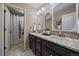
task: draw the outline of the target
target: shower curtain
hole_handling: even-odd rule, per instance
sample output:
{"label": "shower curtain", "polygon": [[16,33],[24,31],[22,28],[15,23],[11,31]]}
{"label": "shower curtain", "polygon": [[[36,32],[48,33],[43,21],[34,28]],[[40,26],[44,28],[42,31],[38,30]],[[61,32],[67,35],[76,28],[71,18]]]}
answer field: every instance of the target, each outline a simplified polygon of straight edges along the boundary
{"label": "shower curtain", "polygon": [[10,14],[10,32],[11,30],[10,37],[10,46],[12,46],[14,42],[14,23],[13,18],[13,14]]}
{"label": "shower curtain", "polygon": [[11,43],[10,44],[11,46],[19,43],[23,41],[24,40],[20,38],[22,37],[18,37],[21,36],[21,31],[22,31],[24,27],[23,28],[24,24],[23,22],[24,20],[24,16],[22,16],[15,14],[11,14],[10,16],[11,22],[10,20],[11,23],[10,28],[11,26],[10,30],[11,28],[11,36],[10,41]]}

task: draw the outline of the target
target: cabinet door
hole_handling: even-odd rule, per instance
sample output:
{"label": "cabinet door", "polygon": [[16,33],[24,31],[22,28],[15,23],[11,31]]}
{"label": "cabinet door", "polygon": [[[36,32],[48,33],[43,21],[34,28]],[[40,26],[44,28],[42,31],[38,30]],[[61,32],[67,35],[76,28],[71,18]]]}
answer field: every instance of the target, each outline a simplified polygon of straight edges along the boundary
{"label": "cabinet door", "polygon": [[40,43],[41,44],[42,43],[42,39],[38,37],[36,37],[36,42]]}
{"label": "cabinet door", "polygon": [[44,46],[42,46],[42,55],[45,56],[52,56],[53,55],[51,50]]}
{"label": "cabinet door", "polygon": [[32,49],[35,54],[35,39],[33,37],[32,44]]}
{"label": "cabinet door", "polygon": [[41,51],[41,44],[37,42],[36,43],[36,51],[42,52]]}
{"label": "cabinet door", "polygon": [[30,34],[29,37],[29,46],[32,50],[32,39]]}
{"label": "cabinet door", "polygon": [[34,53],[35,53],[35,47],[36,43],[35,39],[37,38],[33,37],[35,36],[29,35],[29,46]]}
{"label": "cabinet door", "polygon": [[42,39],[38,37],[35,38],[37,38],[36,41],[36,55],[40,56],[39,55],[41,56],[42,54],[42,40],[41,42]]}

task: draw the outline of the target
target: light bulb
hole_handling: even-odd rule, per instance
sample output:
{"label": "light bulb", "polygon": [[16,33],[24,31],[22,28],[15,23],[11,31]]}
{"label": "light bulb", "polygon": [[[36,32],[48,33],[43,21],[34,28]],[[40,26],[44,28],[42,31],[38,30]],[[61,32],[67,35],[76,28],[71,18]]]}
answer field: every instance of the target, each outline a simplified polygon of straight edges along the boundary
{"label": "light bulb", "polygon": [[41,10],[39,10],[39,13],[41,13]]}
{"label": "light bulb", "polygon": [[42,7],[42,10],[44,10],[44,7]]}

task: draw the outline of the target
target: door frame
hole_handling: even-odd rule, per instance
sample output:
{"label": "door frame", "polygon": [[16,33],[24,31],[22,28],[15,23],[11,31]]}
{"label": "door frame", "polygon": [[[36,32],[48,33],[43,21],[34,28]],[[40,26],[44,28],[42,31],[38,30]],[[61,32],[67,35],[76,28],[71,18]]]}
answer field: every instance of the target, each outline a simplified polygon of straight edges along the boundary
{"label": "door frame", "polygon": [[0,50],[0,56],[4,56],[4,4],[2,3],[0,3],[0,8],[1,6],[0,11],[0,27],[1,25],[0,29],[1,31],[0,36],[1,34],[0,41],[0,47],[1,45]]}

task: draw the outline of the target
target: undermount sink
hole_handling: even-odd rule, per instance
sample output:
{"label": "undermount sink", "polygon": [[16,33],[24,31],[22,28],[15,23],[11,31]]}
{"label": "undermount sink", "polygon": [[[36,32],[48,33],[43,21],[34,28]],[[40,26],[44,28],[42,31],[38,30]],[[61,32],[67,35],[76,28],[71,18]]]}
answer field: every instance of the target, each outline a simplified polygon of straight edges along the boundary
{"label": "undermount sink", "polygon": [[50,36],[51,34],[46,33],[42,33],[42,35]]}

